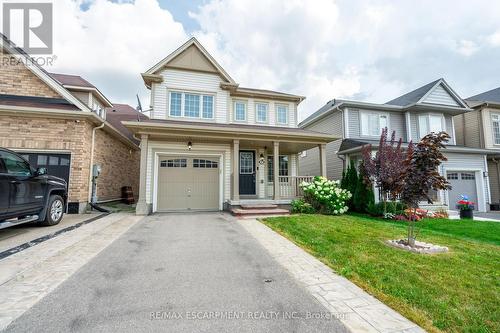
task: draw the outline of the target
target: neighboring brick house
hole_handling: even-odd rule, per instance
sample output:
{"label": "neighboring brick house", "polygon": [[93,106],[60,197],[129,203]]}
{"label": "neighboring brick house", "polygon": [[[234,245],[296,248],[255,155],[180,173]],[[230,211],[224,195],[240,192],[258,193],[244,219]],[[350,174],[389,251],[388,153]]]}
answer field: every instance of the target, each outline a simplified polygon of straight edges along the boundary
{"label": "neighboring brick house", "polygon": [[130,107],[122,105],[114,105],[94,86],[79,76],[48,73],[40,67],[28,61],[28,57],[21,49],[17,48],[4,37],[2,45],[2,60],[0,64],[0,146],[19,152],[35,166],[46,167],[49,172],[68,180],[69,188],[69,210],[81,212],[85,210],[90,199],[92,184],[90,169],[92,165],[99,164],[103,170],[97,181],[96,195],[98,201],[120,199],[122,186],[133,186],[134,195],[138,193],[138,181],[140,156],[138,143],[127,129],[120,125],[120,116],[129,119],[132,112],[136,113],[135,118],[144,117]]}

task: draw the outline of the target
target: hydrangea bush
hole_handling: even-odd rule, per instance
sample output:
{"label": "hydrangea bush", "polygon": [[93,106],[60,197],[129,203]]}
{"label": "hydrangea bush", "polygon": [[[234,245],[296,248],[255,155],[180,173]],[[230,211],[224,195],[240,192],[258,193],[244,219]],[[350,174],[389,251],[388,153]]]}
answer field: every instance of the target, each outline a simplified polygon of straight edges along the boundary
{"label": "hydrangea bush", "polygon": [[346,213],[348,211],[348,207],[346,203],[353,195],[347,190],[340,188],[340,182],[329,180],[324,177],[316,176],[312,182],[302,182],[300,185],[304,193],[304,200],[310,204],[318,212],[324,214],[337,215]]}

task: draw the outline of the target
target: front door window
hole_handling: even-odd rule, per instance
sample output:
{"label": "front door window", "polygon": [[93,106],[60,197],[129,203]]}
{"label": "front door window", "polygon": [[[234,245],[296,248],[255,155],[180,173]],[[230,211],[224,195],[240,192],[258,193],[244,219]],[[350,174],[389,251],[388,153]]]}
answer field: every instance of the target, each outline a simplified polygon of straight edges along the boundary
{"label": "front door window", "polygon": [[253,152],[240,152],[240,174],[253,174],[254,170]]}

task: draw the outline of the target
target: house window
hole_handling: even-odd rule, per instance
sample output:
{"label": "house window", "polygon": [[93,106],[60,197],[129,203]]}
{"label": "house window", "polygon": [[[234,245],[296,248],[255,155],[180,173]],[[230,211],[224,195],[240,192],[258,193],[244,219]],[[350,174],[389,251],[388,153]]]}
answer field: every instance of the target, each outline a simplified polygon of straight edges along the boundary
{"label": "house window", "polygon": [[193,167],[196,168],[218,168],[218,162],[214,161],[207,160],[201,159],[194,159],[193,162]]}
{"label": "house window", "polygon": [[361,112],[361,134],[364,136],[379,136],[384,128],[388,127],[388,123],[389,123],[387,114],[376,113],[370,112]]}
{"label": "house window", "polygon": [[261,103],[257,103],[256,106],[256,121],[262,123],[267,123],[268,119],[268,104]]}
{"label": "house window", "polygon": [[461,173],[461,179],[464,180],[474,180],[475,178],[475,174],[473,173]]}
{"label": "house window", "polygon": [[500,145],[500,115],[498,114],[492,114],[492,120],[493,132],[494,144],[496,144]]}
{"label": "house window", "polygon": [[[289,174],[289,157],[284,155],[280,155],[279,158],[279,176],[288,176]],[[268,156],[268,182],[270,183],[274,182],[274,165],[273,160],[274,162],[273,156]]]}
{"label": "house window", "polygon": [[160,167],[173,168],[186,168],[187,166],[187,160],[185,159],[171,159],[169,160],[162,160],[160,163]]}
{"label": "house window", "polygon": [[243,102],[235,102],[234,105],[234,117],[235,121],[246,121],[246,104]]}
{"label": "house window", "polygon": [[179,117],[181,116],[182,94],[180,93],[175,92],[171,92],[170,95],[170,116]]}
{"label": "house window", "polygon": [[288,107],[285,105],[277,105],[276,109],[277,123],[280,124],[288,124]]}
{"label": "house window", "polygon": [[170,92],[170,116],[175,117],[179,117],[183,116],[189,118],[193,118],[214,119],[214,95],[203,95],[190,93],[176,92]]}
{"label": "house window", "polygon": [[437,133],[443,131],[443,117],[440,115],[420,115],[418,119],[419,131],[419,137],[422,138],[426,135],[432,132]]}
{"label": "house window", "polygon": [[213,118],[213,108],[214,110],[213,96],[203,96],[203,118],[209,119]]}
{"label": "house window", "polygon": [[200,114],[200,95],[186,94],[185,95],[184,112],[184,116],[186,117],[199,118]]}

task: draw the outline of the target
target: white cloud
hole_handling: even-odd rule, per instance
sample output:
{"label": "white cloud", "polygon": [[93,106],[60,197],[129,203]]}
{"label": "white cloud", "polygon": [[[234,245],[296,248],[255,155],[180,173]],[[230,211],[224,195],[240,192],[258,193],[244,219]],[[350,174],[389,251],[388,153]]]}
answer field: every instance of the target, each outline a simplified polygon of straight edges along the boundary
{"label": "white cloud", "polygon": [[[396,2],[389,0],[206,0],[200,8],[191,10],[190,16],[201,26],[194,34],[233,78],[243,86],[278,90],[308,96],[300,108],[300,119],[313,112],[331,98],[347,98],[384,103],[402,93],[443,76],[460,93],[468,96],[500,85],[500,47],[500,2],[477,0],[472,7],[468,0],[422,0],[418,2]],[[179,46],[189,37],[182,24],[174,19],[169,11],[160,7],[157,0],[123,0],[116,2],[105,0],[54,0],[55,44],[56,66],[47,70],[79,74],[89,79],[114,101],[135,104],[135,94],[139,92],[146,106],[148,98],[140,74]],[[86,11],[79,7],[85,3]]]}

